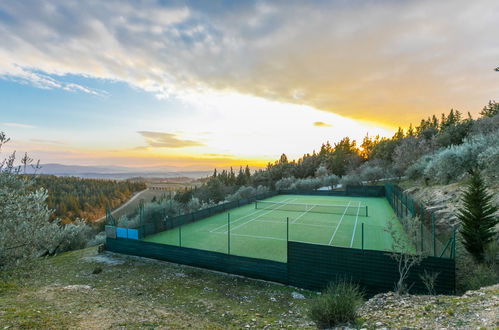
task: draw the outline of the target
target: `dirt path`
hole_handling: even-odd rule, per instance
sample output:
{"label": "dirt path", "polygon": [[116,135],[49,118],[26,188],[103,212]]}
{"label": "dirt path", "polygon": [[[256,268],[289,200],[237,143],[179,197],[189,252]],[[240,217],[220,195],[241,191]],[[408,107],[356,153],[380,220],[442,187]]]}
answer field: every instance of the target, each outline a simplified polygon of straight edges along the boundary
{"label": "dirt path", "polygon": [[[111,210],[111,215],[113,215],[125,208],[132,203],[138,198],[148,191],[149,189],[147,188],[134,194],[128,201],[121,205],[117,208],[112,211]],[[100,222],[105,220],[106,216],[104,214],[104,216],[94,221],[95,222]]]}

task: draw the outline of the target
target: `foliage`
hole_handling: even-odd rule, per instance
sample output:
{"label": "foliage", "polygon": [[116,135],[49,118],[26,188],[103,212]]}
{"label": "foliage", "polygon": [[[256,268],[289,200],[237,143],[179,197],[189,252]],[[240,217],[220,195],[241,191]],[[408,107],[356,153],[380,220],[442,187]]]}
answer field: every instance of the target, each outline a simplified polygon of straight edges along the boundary
{"label": "foliage", "polygon": [[[15,154],[13,154],[0,164],[0,267],[13,264],[39,256],[50,255],[72,249],[83,247],[92,234],[92,229],[79,220],[69,225],[62,225],[58,219],[50,220],[51,212],[46,203],[48,192],[43,188],[33,189],[35,179],[31,176],[21,175],[21,169],[31,165],[31,160],[25,155],[21,161],[22,166],[15,166]],[[0,147],[9,140],[0,132]]]}
{"label": "foliage", "polygon": [[340,179],[340,183],[344,186],[349,185],[362,185],[362,181],[358,175],[356,174],[349,174],[344,176]]}
{"label": "foliage", "polygon": [[496,237],[495,226],[499,223],[499,219],[494,215],[498,208],[492,204],[493,195],[487,192],[487,188],[483,179],[478,171],[474,171],[471,176],[471,179],[467,188],[462,197],[463,207],[459,209],[458,217],[461,222],[460,234],[462,234],[463,244],[466,249],[474,258],[479,263],[483,263],[485,248]]}
{"label": "foliage", "polygon": [[418,165],[425,163],[424,174],[427,177],[432,178],[439,183],[450,183],[466,176],[471,170],[476,169],[483,170],[489,179],[496,180],[499,173],[499,130],[491,134],[472,136],[462,144],[441,149],[433,155],[430,159],[426,156]]}
{"label": "foliage", "polygon": [[435,284],[439,274],[439,272],[427,272],[425,268],[424,273],[419,275],[423,283],[427,290],[429,295],[435,295],[436,293],[435,288]]}
{"label": "foliage", "polygon": [[385,177],[386,172],[382,167],[374,165],[372,165],[368,162],[361,166],[359,170],[360,174],[359,173],[360,178],[362,181],[366,181],[371,184],[375,184],[376,183],[381,179]]}
{"label": "foliage", "polygon": [[36,190],[42,187],[48,191],[47,202],[49,209],[54,210],[50,219],[59,218],[67,224],[76,218],[83,218],[91,220],[96,219],[104,215],[106,207],[113,209],[128,200],[134,192],[142,190],[146,188],[145,184],[140,182],[103,180],[93,179],[85,179],[74,177],[60,177],[44,175],[39,175],[34,178],[32,189]]}
{"label": "foliage", "polygon": [[490,100],[488,104],[488,105],[485,106],[480,113],[481,116],[486,117],[493,117],[499,115],[499,103],[498,103],[495,101]]}
{"label": "foliage", "polygon": [[363,302],[363,294],[358,285],[345,280],[339,280],[336,282],[331,283],[323,293],[312,301],[309,312],[309,316],[316,324],[320,328],[329,328],[355,321],[358,316],[358,310]]}
{"label": "foliage", "polygon": [[417,251],[412,251],[414,246],[416,246],[420,239],[420,219],[416,217],[412,218],[405,218],[403,222],[405,233],[407,234],[407,238],[402,236],[398,230],[395,227],[392,221],[388,222],[385,231],[389,233],[392,239],[392,252],[390,256],[397,262],[399,278],[395,286],[395,292],[398,294],[404,294],[409,292],[410,288],[406,282],[408,276],[411,268],[421,263],[424,258],[426,257],[423,251],[415,252]]}

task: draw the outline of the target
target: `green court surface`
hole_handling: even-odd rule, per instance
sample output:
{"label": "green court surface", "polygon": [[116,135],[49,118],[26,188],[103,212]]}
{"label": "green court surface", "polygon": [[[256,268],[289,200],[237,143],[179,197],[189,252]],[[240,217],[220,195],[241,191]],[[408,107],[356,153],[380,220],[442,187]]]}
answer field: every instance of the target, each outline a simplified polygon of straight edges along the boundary
{"label": "green court surface", "polygon": [[[292,195],[279,195],[264,200],[281,203],[275,205],[260,203],[257,210],[253,203],[218,214],[199,221],[146,237],[146,241],[212,251],[228,253],[230,239],[230,254],[286,262],[287,258],[287,237],[292,241],[341,247],[361,248],[363,240],[363,249],[392,251],[392,236],[385,230],[388,222],[392,221],[401,236],[405,234],[386,198]],[[321,208],[306,207],[302,210],[285,210],[296,204],[301,205],[307,204],[334,205],[334,214],[315,212]],[[369,214],[365,217],[365,205]],[[362,241],[362,223],[364,228],[364,233]],[[289,232],[286,226],[289,218]]]}

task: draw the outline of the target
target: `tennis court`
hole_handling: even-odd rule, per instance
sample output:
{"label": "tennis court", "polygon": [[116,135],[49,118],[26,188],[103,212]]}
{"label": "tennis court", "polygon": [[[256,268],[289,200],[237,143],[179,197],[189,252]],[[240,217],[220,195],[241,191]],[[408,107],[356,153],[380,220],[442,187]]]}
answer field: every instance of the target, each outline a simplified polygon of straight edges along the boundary
{"label": "tennis court", "polygon": [[390,251],[392,242],[391,235],[385,231],[386,225],[391,219],[401,236],[405,234],[386,198],[337,196],[278,195],[273,197],[237,208],[191,223],[146,237],[146,241],[225,253],[229,252],[235,255],[286,262],[287,258],[287,240],[309,243],[351,248],[361,248],[373,250]]}

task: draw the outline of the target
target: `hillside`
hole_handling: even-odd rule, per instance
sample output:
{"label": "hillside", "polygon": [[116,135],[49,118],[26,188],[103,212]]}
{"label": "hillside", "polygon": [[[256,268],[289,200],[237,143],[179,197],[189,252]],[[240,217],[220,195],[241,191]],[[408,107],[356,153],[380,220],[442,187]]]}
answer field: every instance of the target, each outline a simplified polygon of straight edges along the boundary
{"label": "hillside", "polygon": [[[119,255],[106,252],[98,254],[96,247],[67,253],[55,257],[39,259],[27,265],[0,274],[0,324],[6,328],[80,328],[85,329],[108,328],[208,328],[212,329],[233,328],[314,328],[314,324],[306,317],[309,301],[316,293],[256,280],[141,258]],[[468,328],[480,326],[491,327],[498,325],[499,289],[498,285],[475,292],[470,292],[462,297],[395,296],[391,294],[377,295],[363,306],[357,327],[394,327],[436,328],[445,327]]]}

